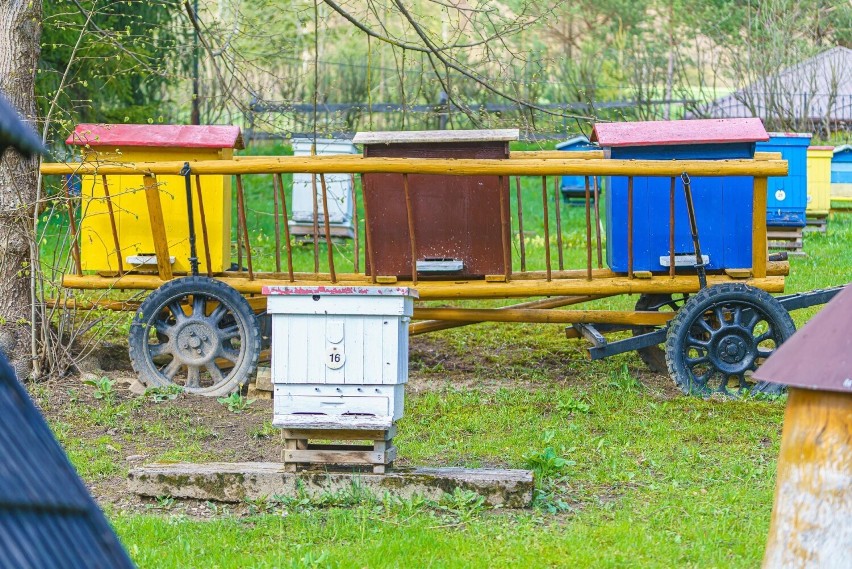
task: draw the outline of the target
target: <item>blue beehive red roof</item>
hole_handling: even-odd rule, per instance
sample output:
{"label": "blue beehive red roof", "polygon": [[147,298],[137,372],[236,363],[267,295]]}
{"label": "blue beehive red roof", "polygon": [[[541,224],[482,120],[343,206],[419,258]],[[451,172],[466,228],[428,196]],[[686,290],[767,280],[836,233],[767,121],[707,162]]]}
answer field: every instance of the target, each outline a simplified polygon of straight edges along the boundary
{"label": "blue beehive red roof", "polygon": [[604,123],[595,124],[590,141],[598,143],[602,147],[625,147],[738,143],[749,143],[770,140],[760,118],[747,118],[745,119],[716,119]]}
{"label": "blue beehive red roof", "polygon": [[244,146],[239,127],[227,125],[157,125],[135,124],[79,124],[65,142],[70,145],[87,145],[91,147],[105,146],[118,147],[162,147],[185,148],[231,148],[242,149]]}
{"label": "blue beehive red roof", "polygon": [[107,521],[52,434],[46,422],[16,378],[14,373],[0,352],[0,566],[22,568],[77,567],[113,569],[132,568],[133,564]]}

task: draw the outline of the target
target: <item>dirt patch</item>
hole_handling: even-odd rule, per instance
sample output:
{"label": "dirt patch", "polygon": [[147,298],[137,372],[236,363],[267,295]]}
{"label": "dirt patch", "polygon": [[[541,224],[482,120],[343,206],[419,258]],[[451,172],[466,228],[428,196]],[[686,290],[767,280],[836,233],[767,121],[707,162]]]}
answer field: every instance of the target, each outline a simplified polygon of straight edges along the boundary
{"label": "dirt patch", "polygon": [[[215,399],[181,394],[171,400],[155,402],[152,396],[136,395],[128,389],[133,378],[109,373],[114,379],[113,395],[96,399],[96,387],[83,384],[79,376],[67,377],[29,386],[32,395],[72,456],[76,453],[92,460],[111,460],[113,465],[107,474],[86,474],[91,492],[102,505],[127,510],[146,510],[152,508],[152,501],[139,499],[126,491],[126,476],[129,468],[147,462],[159,460],[280,461],[283,445],[278,432],[269,425],[272,415],[272,401],[257,399],[241,413],[233,413]],[[78,455],[77,462],[82,472],[87,472]]]}

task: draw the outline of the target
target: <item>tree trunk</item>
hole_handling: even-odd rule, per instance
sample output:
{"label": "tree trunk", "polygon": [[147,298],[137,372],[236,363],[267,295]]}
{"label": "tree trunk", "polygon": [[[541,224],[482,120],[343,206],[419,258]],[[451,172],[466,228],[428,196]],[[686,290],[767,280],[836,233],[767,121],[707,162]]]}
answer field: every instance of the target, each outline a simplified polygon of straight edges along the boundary
{"label": "tree trunk", "polygon": [[[16,151],[9,149],[0,159],[0,348],[10,360],[20,380],[27,377],[31,368],[30,318],[31,302],[29,279],[30,241],[33,237],[32,217],[37,184],[37,159],[24,159]],[[42,0],[4,0],[0,5],[0,89],[24,118],[34,124],[36,116],[36,105],[34,89],[35,74],[39,57],[42,14]]]}

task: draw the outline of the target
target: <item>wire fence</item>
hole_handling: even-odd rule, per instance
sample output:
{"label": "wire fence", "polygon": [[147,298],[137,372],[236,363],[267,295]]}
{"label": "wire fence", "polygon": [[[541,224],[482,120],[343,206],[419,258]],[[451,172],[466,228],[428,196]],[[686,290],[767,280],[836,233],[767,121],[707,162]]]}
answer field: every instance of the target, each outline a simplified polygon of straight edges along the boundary
{"label": "wire fence", "polygon": [[522,131],[522,139],[527,141],[563,139],[568,134],[585,130],[571,115],[595,116],[598,121],[623,120],[637,116],[640,108],[662,118],[664,109],[675,109],[674,114],[682,116],[687,108],[697,104],[697,100],[685,99],[626,100],[550,103],[537,104],[533,107],[501,103],[475,103],[464,106],[443,100],[433,104],[368,103],[359,102],[310,104],[253,100],[248,106],[247,123],[244,134],[248,140],[274,140],[312,136],[315,132],[325,137],[350,138],[359,130],[437,130],[465,128],[494,128],[527,125]]}

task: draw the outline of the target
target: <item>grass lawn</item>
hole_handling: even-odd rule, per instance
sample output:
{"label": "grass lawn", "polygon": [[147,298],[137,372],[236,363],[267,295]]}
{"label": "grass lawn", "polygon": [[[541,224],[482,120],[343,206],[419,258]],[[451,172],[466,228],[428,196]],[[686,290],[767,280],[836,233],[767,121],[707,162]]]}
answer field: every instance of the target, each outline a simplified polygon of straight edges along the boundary
{"label": "grass lawn", "polygon": [[[135,460],[276,460],[282,445],[268,423],[272,413],[268,402],[253,402],[238,416],[215,402],[138,396],[122,392],[95,398],[96,388],[73,380],[30,388],[82,475],[98,497],[132,557],[142,567],[710,567],[755,567],[761,562],[770,516],[784,400],[706,400],[681,395],[668,377],[648,372],[635,354],[624,354],[604,361],[588,362],[583,341],[565,339],[560,326],[486,324],[445,331],[413,340],[405,417],[399,422],[397,442],[401,465],[536,468],[540,475],[535,508],[523,511],[486,510],[476,496],[460,492],[436,503],[365,496],[356,490],[319,499],[281,498],[232,506],[177,503],[167,498],[145,501],[126,495],[122,480]],[[792,258],[787,292],[803,291],[852,281],[852,213],[832,216],[826,234],[808,234],[805,239],[806,257]],[[584,266],[582,208],[563,209],[567,267]],[[259,205],[250,216],[253,231],[268,232],[257,248],[260,266],[270,261],[270,223]],[[531,235],[527,247],[532,263],[541,264],[544,241]],[[599,307],[629,308],[637,298],[625,296],[598,302]],[[525,223],[540,228],[540,204],[525,211]],[[298,249],[298,264],[313,266],[311,246]],[[249,210],[262,188],[247,184]],[[350,243],[337,248],[341,264],[351,257]],[[799,327],[817,309],[793,313]],[[532,181],[523,190],[531,201],[540,191]]]}

